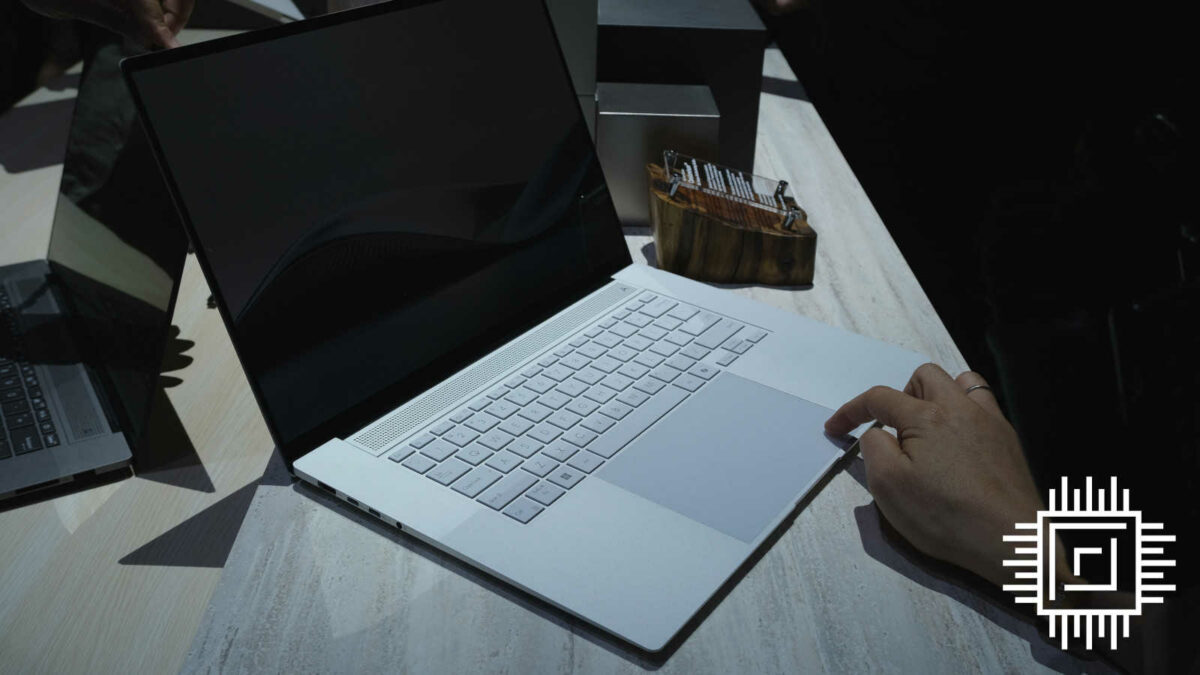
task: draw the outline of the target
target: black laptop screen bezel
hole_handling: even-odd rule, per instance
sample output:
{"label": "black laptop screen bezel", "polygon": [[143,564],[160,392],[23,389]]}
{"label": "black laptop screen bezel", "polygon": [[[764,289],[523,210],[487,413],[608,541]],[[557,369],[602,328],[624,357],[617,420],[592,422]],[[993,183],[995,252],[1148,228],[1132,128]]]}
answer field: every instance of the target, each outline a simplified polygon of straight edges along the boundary
{"label": "black laptop screen bezel", "polygon": [[[202,246],[195,246],[197,260],[205,276],[244,372],[274,441],[290,473],[295,460],[333,438],[343,438],[449,377],[482,356],[541,323],[581,297],[611,282],[612,275],[632,263],[616,213],[610,202],[611,219],[615,225],[613,247],[621,253],[606,265],[599,265],[579,283],[559,287],[559,292],[524,311],[524,316],[514,325],[474,338],[421,371],[381,391],[364,401],[290,440],[284,438],[270,414],[267,400],[247,363],[245,351],[239,343],[230,306],[222,294],[213,269]],[[329,14],[301,21],[124,59],[121,63],[122,73],[182,222],[193,242],[200,240],[134,80],[134,75],[142,71],[355,21],[436,3],[444,0],[391,0],[386,2]],[[573,105],[580,122],[584,121],[560,44],[555,40],[558,59],[572,96],[563,105]],[[544,2],[538,2],[549,25],[553,28],[553,23]],[[597,156],[592,142],[593,157]]]}

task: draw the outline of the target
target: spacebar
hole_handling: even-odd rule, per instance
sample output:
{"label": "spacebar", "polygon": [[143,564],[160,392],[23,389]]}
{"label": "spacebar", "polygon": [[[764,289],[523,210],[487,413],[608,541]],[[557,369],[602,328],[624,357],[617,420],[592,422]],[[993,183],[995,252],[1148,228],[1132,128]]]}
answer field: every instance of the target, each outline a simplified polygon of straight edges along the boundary
{"label": "spacebar", "polygon": [[669,385],[628,415],[619,423],[596,439],[587,449],[606,458],[610,458],[688,396],[688,392],[678,387]]}

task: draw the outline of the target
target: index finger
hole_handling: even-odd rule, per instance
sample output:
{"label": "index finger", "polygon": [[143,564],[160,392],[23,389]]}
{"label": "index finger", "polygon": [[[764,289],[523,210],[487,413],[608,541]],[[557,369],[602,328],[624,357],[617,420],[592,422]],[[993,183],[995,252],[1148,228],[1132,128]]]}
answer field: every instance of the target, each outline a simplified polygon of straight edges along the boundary
{"label": "index finger", "polygon": [[919,416],[918,408],[922,405],[918,399],[886,386],[875,386],[841,406],[825,423],[825,428],[828,433],[835,435],[845,435],[862,424],[874,420],[898,429],[903,427]]}

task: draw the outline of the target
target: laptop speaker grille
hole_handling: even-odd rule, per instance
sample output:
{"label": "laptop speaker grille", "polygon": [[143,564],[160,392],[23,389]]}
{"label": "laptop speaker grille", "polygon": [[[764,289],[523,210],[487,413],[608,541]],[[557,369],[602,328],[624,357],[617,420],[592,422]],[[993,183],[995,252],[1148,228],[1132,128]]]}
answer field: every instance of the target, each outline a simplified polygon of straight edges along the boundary
{"label": "laptop speaker grille", "polygon": [[377,456],[443,409],[581,327],[604,309],[622,300],[638,289],[622,284],[612,284],[589,296],[563,313],[553,318],[534,331],[500,349],[491,356],[441,384],[369,426],[350,439],[355,444]]}

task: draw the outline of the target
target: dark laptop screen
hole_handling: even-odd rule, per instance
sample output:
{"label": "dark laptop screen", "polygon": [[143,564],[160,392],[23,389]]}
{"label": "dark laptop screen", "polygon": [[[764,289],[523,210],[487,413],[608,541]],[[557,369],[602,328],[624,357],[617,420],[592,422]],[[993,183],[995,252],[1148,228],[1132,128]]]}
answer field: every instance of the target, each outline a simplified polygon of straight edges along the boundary
{"label": "dark laptop screen", "polygon": [[[81,79],[70,128],[48,255],[53,274],[52,283],[67,305],[71,349],[81,352],[64,360],[83,360],[102,381],[119,424],[135,450],[144,435],[151,402],[159,389],[159,376],[174,299],[187,251],[187,239],[136,114],[134,103],[120,77],[119,60],[129,54],[115,41],[100,46],[90,58]],[[47,338],[48,325],[30,332],[31,349],[53,349],[65,343]],[[56,361],[49,354],[43,361]]]}
{"label": "dark laptop screen", "polygon": [[241,358],[279,443],[293,460],[298,440],[319,442],[331,419],[358,424],[420,392],[543,317],[546,311],[628,263],[629,257],[542,0],[444,0],[405,8],[393,2],[253,35],[128,63],[128,73],[231,327]]}

